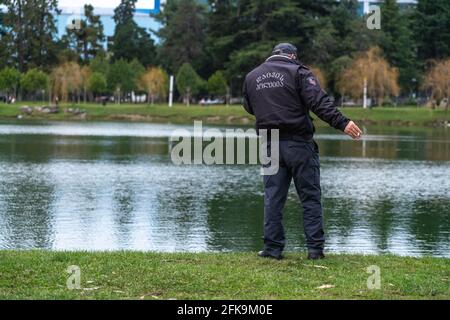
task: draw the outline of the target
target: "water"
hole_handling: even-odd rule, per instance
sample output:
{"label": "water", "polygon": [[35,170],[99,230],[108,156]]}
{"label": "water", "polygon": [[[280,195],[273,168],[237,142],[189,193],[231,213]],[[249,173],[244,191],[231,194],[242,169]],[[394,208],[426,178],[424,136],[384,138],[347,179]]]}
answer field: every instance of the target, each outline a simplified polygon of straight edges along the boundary
{"label": "water", "polygon": [[[255,251],[261,248],[262,226],[262,185],[258,166],[174,166],[169,156],[169,136],[174,129],[186,127],[170,125],[120,123],[0,123],[0,249],[107,250],[204,251]],[[323,198],[325,212],[328,252],[391,253],[414,256],[428,255],[450,257],[450,130],[443,128],[385,128],[369,127],[363,142],[354,142],[330,129],[320,129],[316,138],[321,150]],[[285,221],[289,250],[305,250],[300,207],[293,187],[286,204]]]}

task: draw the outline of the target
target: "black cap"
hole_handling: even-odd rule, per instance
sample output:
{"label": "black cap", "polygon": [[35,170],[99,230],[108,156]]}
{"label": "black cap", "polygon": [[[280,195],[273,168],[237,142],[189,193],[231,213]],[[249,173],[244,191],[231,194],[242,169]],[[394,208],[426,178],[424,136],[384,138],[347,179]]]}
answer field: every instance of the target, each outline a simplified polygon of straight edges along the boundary
{"label": "black cap", "polygon": [[285,55],[293,54],[297,55],[297,48],[293,45],[289,43],[281,43],[277,45],[273,48],[272,54],[287,54]]}

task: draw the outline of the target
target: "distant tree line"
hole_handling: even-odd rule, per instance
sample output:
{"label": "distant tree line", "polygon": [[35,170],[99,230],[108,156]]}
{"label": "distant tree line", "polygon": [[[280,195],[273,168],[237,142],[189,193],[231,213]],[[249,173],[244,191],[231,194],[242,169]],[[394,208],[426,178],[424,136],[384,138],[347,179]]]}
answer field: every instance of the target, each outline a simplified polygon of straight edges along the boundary
{"label": "distant tree line", "polygon": [[[338,99],[361,99],[362,88],[366,83],[369,95],[377,104],[392,103],[391,99],[398,96],[411,97],[418,93],[437,101],[449,98],[450,16],[450,2],[446,0],[418,0],[417,5],[402,10],[395,0],[385,0],[381,5],[381,30],[368,30],[366,18],[358,13],[359,5],[357,0],[210,0],[208,7],[193,0],[170,0],[156,17],[162,27],[156,31],[140,28],[133,18],[136,0],[123,0],[115,10],[114,19],[116,25],[114,34],[110,39],[106,39],[102,22],[91,5],[84,6],[85,16],[77,28],[68,28],[66,34],[59,39],[56,35],[57,0],[0,0],[6,9],[0,16],[0,91],[22,98],[36,99],[50,97],[54,100],[91,101],[103,96],[114,96],[117,102],[129,99],[132,94],[145,94],[148,103],[165,99],[168,86],[168,74],[175,75],[179,98],[188,104],[193,98],[207,96],[220,97],[229,101],[231,96],[239,97],[245,74],[266,59],[275,43],[291,42],[299,48],[301,61],[312,68],[322,85]],[[156,44],[151,33],[161,40]]]}

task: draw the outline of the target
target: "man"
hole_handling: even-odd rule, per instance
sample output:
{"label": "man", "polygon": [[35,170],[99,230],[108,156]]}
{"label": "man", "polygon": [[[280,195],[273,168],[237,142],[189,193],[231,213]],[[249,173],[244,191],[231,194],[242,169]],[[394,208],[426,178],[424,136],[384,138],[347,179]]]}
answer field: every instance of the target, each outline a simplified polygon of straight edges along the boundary
{"label": "man", "polygon": [[271,56],[261,65],[247,75],[244,84],[244,106],[247,111],[256,117],[256,125],[258,130],[265,129],[269,131],[273,129],[279,129],[279,171],[274,175],[264,175],[265,194],[264,199],[264,250],[257,255],[266,258],[282,259],[282,253],[285,246],[285,236],[282,221],[282,213],[292,178],[304,210],[304,229],[308,251],[308,259],[314,260],[324,258],[324,242],[323,215],[321,202],[320,169],[318,147],[313,138],[315,130],[309,111],[313,112],[321,119],[337,129],[343,131],[354,139],[359,139],[362,133],[356,124],[341,114],[325,91],[321,87],[317,79],[307,67],[298,62],[296,47],[288,43],[281,43],[274,48]]}

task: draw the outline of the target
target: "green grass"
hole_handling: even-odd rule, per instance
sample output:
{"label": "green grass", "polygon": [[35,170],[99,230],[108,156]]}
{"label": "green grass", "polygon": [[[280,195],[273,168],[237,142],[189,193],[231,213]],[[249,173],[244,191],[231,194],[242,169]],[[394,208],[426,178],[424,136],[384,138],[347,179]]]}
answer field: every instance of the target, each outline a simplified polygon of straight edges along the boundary
{"label": "green grass", "polygon": [[[69,107],[82,109],[87,113],[86,119],[96,121],[121,121],[119,120],[165,123],[191,123],[195,120],[201,120],[207,123],[216,124],[241,124],[245,125],[254,123],[254,118],[249,116],[241,106],[214,106],[210,107],[175,105],[172,109],[165,105],[126,104],[118,105],[109,103],[106,107],[96,104],[82,104],[78,105],[61,105],[62,110]],[[342,108],[343,113],[353,120],[370,124],[395,125],[417,125],[421,126],[432,125],[441,125],[450,121],[450,113],[443,110],[431,110],[426,108],[408,107],[395,108],[390,107],[365,110],[361,108]],[[20,107],[24,105],[33,106],[39,105],[42,103],[27,103],[23,102],[12,105],[0,104],[0,119],[14,119],[21,115]],[[85,120],[81,117],[62,112],[58,114],[44,114],[35,112],[23,118],[33,120]]]}
{"label": "green grass", "polygon": [[[0,299],[450,299],[450,259],[432,258],[416,258],[389,256],[331,255],[325,260],[314,263],[306,260],[303,254],[289,253],[284,261],[276,261],[257,258],[254,253],[224,253],[220,254],[194,253],[178,253],[174,254],[127,252],[101,252],[95,253],[75,252],[25,251],[0,251]],[[80,266],[81,272],[81,290],[67,290],[66,282],[69,275],[65,270],[72,265]],[[370,275],[366,271],[370,265],[378,265],[381,270],[381,290],[371,290],[367,289],[367,280]]]}

